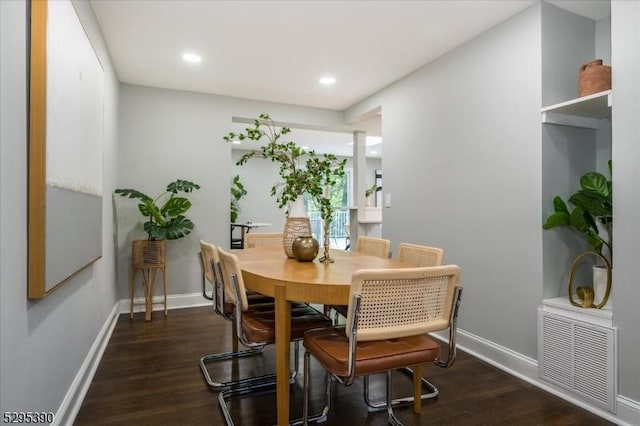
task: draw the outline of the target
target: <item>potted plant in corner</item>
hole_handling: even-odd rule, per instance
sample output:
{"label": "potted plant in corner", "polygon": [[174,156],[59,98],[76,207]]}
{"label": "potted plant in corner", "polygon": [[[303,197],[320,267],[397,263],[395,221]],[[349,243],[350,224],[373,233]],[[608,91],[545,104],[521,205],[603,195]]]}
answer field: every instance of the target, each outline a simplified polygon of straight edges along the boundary
{"label": "potted plant in corner", "polygon": [[381,189],[378,185],[374,183],[371,187],[365,190],[366,202],[366,206],[368,207],[372,207],[373,205],[371,198],[373,195],[374,197],[377,192],[377,191]]}
{"label": "potted plant in corner", "polygon": [[[178,194],[183,193],[189,193],[201,187],[197,184],[186,180],[179,179],[168,184],[164,192],[153,198],[140,191],[128,188],[116,189],[115,193],[125,197],[139,200],[138,209],[145,220],[142,227],[149,237],[145,240],[133,240],[132,245],[132,272],[130,317],[133,318],[133,305],[134,283],[137,272],[142,272],[143,284],[145,288],[146,310],[145,320],[151,320],[151,309],[153,290],[158,270],[163,272],[164,283],[166,287],[166,240],[175,240],[190,234],[194,226],[193,222],[183,215],[190,209],[192,203],[185,197]],[[165,289],[164,307],[166,316],[166,288]]]}
{"label": "potted plant in corner", "polygon": [[[593,303],[588,304],[592,307],[601,308],[607,303],[611,288],[611,271],[613,264],[613,236],[612,229],[613,223],[612,182],[599,172],[589,172],[580,177],[580,189],[569,197],[568,202],[574,206],[572,210],[568,208],[567,203],[558,196],[553,198],[554,211],[546,220],[543,226],[544,230],[560,226],[569,227],[584,237],[586,241],[593,251],[588,253],[601,259],[604,265],[600,267],[594,266]],[[573,273],[578,261],[584,257],[585,252],[576,258],[573,265],[569,284],[571,285]],[[569,292],[569,298],[572,304],[577,305],[573,300],[573,295],[570,287]],[[610,176],[612,172],[612,163],[610,159],[608,165]],[[582,289],[583,294],[586,289]]]}
{"label": "potted plant in corner", "polygon": [[240,180],[240,176],[236,175],[232,180],[230,190],[231,195],[230,212],[230,219],[231,223],[235,223],[237,220],[240,212],[239,201],[247,195],[247,192],[243,184]]}
{"label": "potted plant in corner", "polygon": [[270,193],[275,196],[279,208],[287,207],[287,217],[284,233],[284,249],[288,257],[294,257],[292,249],[292,242],[299,236],[311,236],[311,228],[309,219],[306,215],[302,194],[307,191],[322,207],[321,214],[324,221],[333,210],[328,209],[331,205],[323,201],[324,185],[333,183],[331,176],[344,174],[344,167],[347,160],[338,160],[334,154],[317,154],[312,150],[308,151],[298,146],[295,142],[282,140],[284,135],[290,133],[290,128],[283,126],[279,129],[268,114],[262,113],[259,118],[254,120],[254,126],[246,129],[245,133],[237,133],[231,132],[223,138],[227,143],[237,139],[242,140],[249,139],[257,142],[266,137],[267,143],[258,149],[247,152],[238,159],[235,165],[245,165],[249,159],[254,157],[266,159],[278,163],[281,182],[276,182],[272,185]]}

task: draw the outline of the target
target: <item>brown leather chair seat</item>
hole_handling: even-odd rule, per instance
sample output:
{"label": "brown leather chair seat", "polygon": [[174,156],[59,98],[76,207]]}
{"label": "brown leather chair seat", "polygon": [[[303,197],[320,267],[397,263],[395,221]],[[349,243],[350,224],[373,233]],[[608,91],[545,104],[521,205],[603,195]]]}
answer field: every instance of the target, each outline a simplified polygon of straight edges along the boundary
{"label": "brown leather chair seat", "polygon": [[[425,335],[413,336],[368,342],[358,342],[356,349],[356,375],[368,375],[397,369],[406,366],[422,364],[434,362],[440,355],[440,344]],[[304,345],[325,368],[335,375],[344,377],[348,376],[349,352],[348,340],[344,328],[326,328],[306,331],[304,335]]]}
{"label": "brown leather chair seat", "polygon": [[[271,343],[275,342],[275,307],[273,304],[251,305],[250,303],[249,310],[242,312],[242,328],[245,335],[250,341],[258,342]],[[331,327],[331,320],[325,315],[310,306],[306,304],[293,302],[291,305],[291,340],[302,339],[305,331],[310,328]]]}

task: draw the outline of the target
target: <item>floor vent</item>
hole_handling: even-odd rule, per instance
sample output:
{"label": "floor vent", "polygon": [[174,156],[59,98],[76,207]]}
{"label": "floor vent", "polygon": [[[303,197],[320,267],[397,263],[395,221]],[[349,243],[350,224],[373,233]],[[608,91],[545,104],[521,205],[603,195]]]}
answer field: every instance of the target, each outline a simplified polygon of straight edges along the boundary
{"label": "floor vent", "polygon": [[616,328],[597,325],[538,309],[538,368],[540,377],[569,390],[591,403],[612,412],[616,413],[617,375],[617,337]]}

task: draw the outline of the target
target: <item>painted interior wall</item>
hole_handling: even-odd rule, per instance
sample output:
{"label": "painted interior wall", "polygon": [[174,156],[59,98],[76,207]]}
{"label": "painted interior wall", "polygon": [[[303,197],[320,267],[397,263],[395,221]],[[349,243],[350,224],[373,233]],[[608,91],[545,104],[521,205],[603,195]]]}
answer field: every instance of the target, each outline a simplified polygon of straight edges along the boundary
{"label": "painted interior wall", "polygon": [[[229,247],[229,187],[232,174],[231,145],[221,139],[232,129],[231,123],[232,117],[255,117],[266,111],[276,121],[334,127],[344,127],[340,111],[295,106],[124,84],[120,84],[120,105],[118,177],[117,186],[139,189],[149,195],[161,193],[169,182],[179,178],[191,180],[201,185],[201,189],[188,195],[193,205],[188,214],[195,224],[195,229],[188,237],[168,243],[168,294],[199,294],[201,287],[200,268],[197,257],[199,240],[204,239],[225,247]],[[118,278],[118,294],[121,299],[128,298],[131,239],[145,238],[135,201],[117,196],[114,200],[117,224]],[[254,220],[274,223],[279,216],[275,202],[269,198],[267,190],[263,199],[267,214],[256,213]],[[269,187],[273,179],[265,180]]]}
{"label": "painted interior wall", "polygon": [[[26,1],[1,1],[0,8],[1,71],[0,76],[1,90],[0,199],[0,278],[0,303],[2,318],[0,325],[0,403],[2,411],[58,411],[91,347],[116,304],[114,249],[111,200],[105,196],[102,209],[104,234],[101,259],[50,295],[39,301],[27,301],[27,205],[28,47],[27,42],[28,14]],[[90,6],[88,2],[74,2],[76,9],[105,70],[104,149],[104,188],[106,194],[114,189],[117,151],[117,114],[118,92],[117,79]],[[57,418],[58,424],[65,424],[65,419]]]}
{"label": "painted interior wall", "polygon": [[[194,203],[190,216],[197,225],[193,236],[170,246],[169,293],[178,294],[199,292],[198,266],[195,257],[198,238],[228,242],[230,148],[219,139],[226,133],[232,116],[255,116],[264,110],[278,120],[338,126],[377,106],[383,106],[385,192],[392,195],[392,207],[385,210],[384,236],[396,243],[404,241],[444,246],[446,262],[462,265],[465,290],[460,328],[521,355],[536,357],[535,310],[542,298],[541,180],[541,46],[539,5],[527,10],[346,111],[345,113],[119,84],[87,2],[77,2],[76,6],[105,67],[106,85],[104,176],[106,194],[123,185],[154,193],[176,177],[189,178],[203,185],[191,198]],[[1,83],[0,162],[0,304],[2,319],[0,324],[1,410],[56,410],[116,300],[127,297],[130,239],[142,237],[135,206],[105,197],[103,256],[94,266],[41,302],[26,301],[27,121],[27,14],[25,1],[0,1]],[[640,356],[637,264],[640,251],[640,201],[638,99],[640,3],[613,0],[611,29],[615,95],[613,124],[616,202],[615,321],[619,328],[619,394],[640,402]]]}
{"label": "painted interior wall", "polygon": [[[638,271],[640,256],[640,174],[638,166],[640,162],[640,63],[640,2],[632,2],[613,0],[611,4],[612,20],[611,24],[612,62],[615,66],[612,75],[612,87],[614,91],[612,130],[614,170],[613,174],[614,190],[614,252],[615,264],[613,274],[613,298],[614,322],[619,328],[618,358],[619,366],[619,393],[634,401],[640,401],[640,334],[637,329],[640,322],[640,311],[637,304],[640,299],[640,283]],[[638,425],[640,418],[636,418]]]}
{"label": "painted interior wall", "polygon": [[[397,242],[406,241],[436,245],[445,248],[445,262],[460,264],[463,272],[462,283],[465,289],[459,327],[463,330],[533,360],[537,359],[536,310],[543,298],[541,207],[545,152],[541,148],[540,108],[542,104],[542,9],[550,4],[535,5],[405,78],[345,111],[346,122],[378,106],[382,106],[385,146],[394,148],[385,150],[385,192],[392,194],[392,207],[385,210],[383,236]],[[619,393],[624,400],[640,401],[640,344],[637,326],[640,322],[637,304],[640,294],[636,269],[639,254],[640,181],[637,169],[639,154],[639,39],[640,15],[638,2],[612,1],[611,52],[614,69],[613,143],[615,223],[614,322],[619,329]],[[606,27],[606,22],[598,22],[596,28]]]}
{"label": "painted interior wall", "polygon": [[445,251],[445,262],[460,265],[463,272],[464,299],[459,328],[531,358],[536,358],[536,308],[542,296],[540,208],[541,185],[540,118],[540,8],[531,8],[502,23],[347,111],[347,118],[382,105],[382,132],[385,138],[384,177],[385,194],[391,194],[392,206],[384,209],[383,237],[392,239],[394,246],[403,241],[442,247]]}

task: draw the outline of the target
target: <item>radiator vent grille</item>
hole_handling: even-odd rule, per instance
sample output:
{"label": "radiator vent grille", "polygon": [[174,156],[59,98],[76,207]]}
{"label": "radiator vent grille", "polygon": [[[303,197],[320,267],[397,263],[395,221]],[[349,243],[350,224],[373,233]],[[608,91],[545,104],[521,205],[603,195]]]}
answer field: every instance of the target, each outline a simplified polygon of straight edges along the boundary
{"label": "radiator vent grille", "polygon": [[591,324],[560,315],[555,314],[539,309],[538,313],[539,351],[539,373],[540,377],[572,391],[593,404],[613,412],[616,410],[616,386],[617,366],[615,349],[616,345],[616,329],[612,327],[604,327]]}

